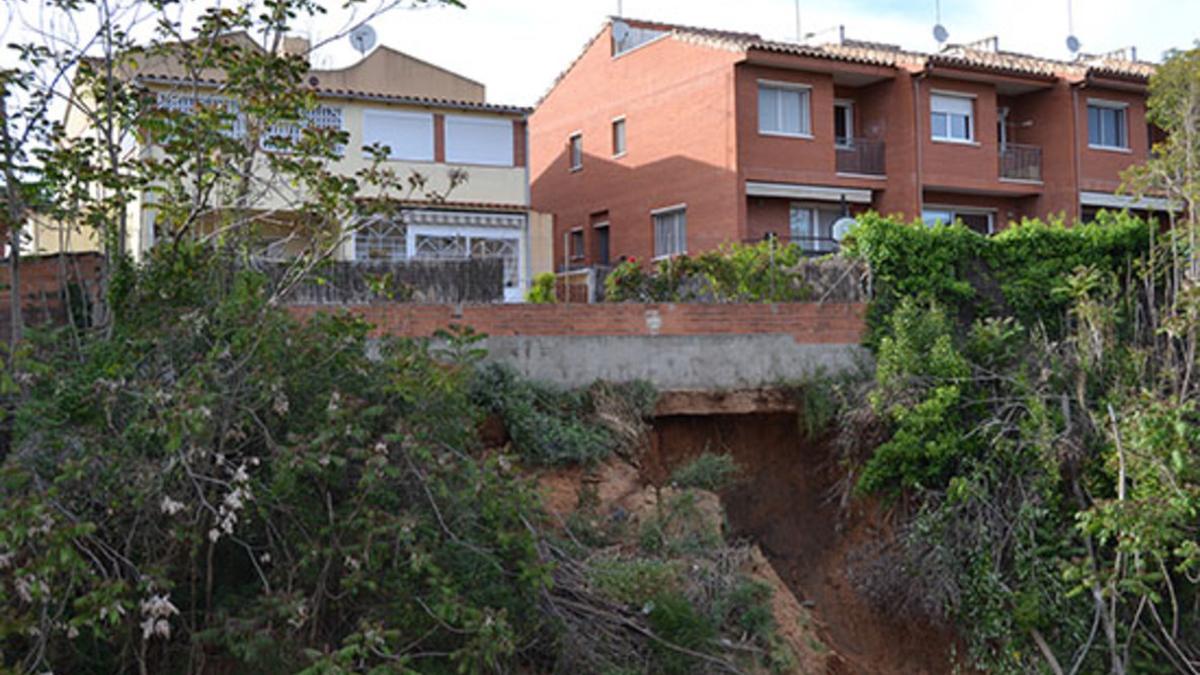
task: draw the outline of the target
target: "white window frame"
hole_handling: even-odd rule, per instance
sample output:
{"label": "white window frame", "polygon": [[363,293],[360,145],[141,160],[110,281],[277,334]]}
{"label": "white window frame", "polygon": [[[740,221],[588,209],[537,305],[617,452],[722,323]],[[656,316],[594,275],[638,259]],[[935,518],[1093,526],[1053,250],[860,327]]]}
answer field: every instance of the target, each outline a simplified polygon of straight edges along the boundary
{"label": "white window frame", "polygon": [[[833,240],[832,233],[833,225],[839,218],[843,217],[838,206],[830,203],[823,203],[804,201],[793,201],[789,203],[788,216],[788,241],[800,246],[805,253],[831,253],[838,249],[838,243]],[[810,233],[806,238],[793,230],[793,214],[798,211],[806,211],[809,215]],[[830,237],[822,237],[822,213],[829,214],[837,213],[833,220],[828,221]]]}
{"label": "white window frame", "polygon": [[[569,170],[573,172],[580,171],[583,167],[583,157],[584,153],[583,144],[583,133],[579,131],[570,134],[568,138],[568,152]],[[576,142],[578,142],[578,158],[576,158]]]}
{"label": "white window frame", "polygon": [[[628,129],[626,117],[622,115],[614,118],[611,122],[611,132],[613,148],[613,157],[618,158],[626,156],[628,148],[628,139],[627,135]],[[617,142],[618,138],[618,127],[620,130],[620,142],[619,147]]]}
{"label": "white window frame", "polygon": [[932,227],[937,221],[929,222],[925,217],[930,213],[942,213],[950,216],[950,221],[941,221],[945,225],[950,225],[959,219],[959,215],[986,215],[988,219],[988,236],[996,233],[996,219],[997,213],[995,209],[976,207],[964,207],[935,204],[927,204],[923,206],[921,215],[923,223],[928,227]]}
{"label": "white window frame", "polygon": [[[784,92],[797,93],[801,95],[800,116],[800,128],[796,133],[779,129],[764,129],[762,119],[762,110],[757,110],[757,126],[759,135],[793,138],[812,139],[812,86],[804,83],[786,82],[770,80],[757,80],[757,107],[762,107],[763,90],[774,90]],[[782,122],[782,103],[780,98],[779,108],[777,114]]]}
{"label": "white window frame", "polygon": [[[854,122],[855,120],[855,105],[853,100],[849,99],[835,99],[834,104],[834,114],[835,118],[834,135],[834,141],[835,147],[845,149],[852,148],[854,144],[855,132]],[[841,141],[837,138],[836,129],[836,119],[839,114],[839,107],[844,108],[843,116],[847,134],[846,138]]]}
{"label": "white window frame", "polygon": [[[651,210],[652,243],[654,251],[653,260],[668,259],[675,256],[687,254],[687,203],[682,203]],[[682,215],[682,231],[676,230],[673,235],[678,241],[678,249],[659,254],[658,220],[660,216],[672,215],[677,213]]]}
{"label": "white window frame", "polygon": [[[938,90],[931,90],[929,100],[929,113],[930,137],[934,142],[974,145],[978,144],[977,138],[976,121],[977,112],[976,107],[976,96],[968,93]],[[951,128],[950,119],[952,115],[961,116],[957,113],[939,112],[935,110],[935,102],[937,98],[950,99],[956,99],[966,101],[970,104],[970,113],[966,115],[966,124],[967,138],[961,138],[951,135]],[[946,130],[946,135],[937,135],[934,129],[933,118],[937,114],[945,115],[947,119]]]}
{"label": "white window frame", "polygon": [[433,162],[435,158],[435,137],[436,133],[433,113],[428,113],[369,108],[362,111],[363,130],[363,158],[370,158],[372,154],[365,149],[370,145],[367,141],[367,127],[371,118],[412,121],[428,122],[429,134],[427,138],[427,149],[423,144],[419,156],[409,156],[397,154],[397,149],[390,144],[385,144],[389,149],[387,157],[388,161]]}
{"label": "white window frame", "polygon": [[[446,163],[490,166],[511,167],[515,164],[513,119],[507,118],[493,118],[469,115],[445,115],[444,120],[445,159]],[[474,143],[456,144],[453,140],[452,128],[463,125],[497,129],[504,137],[505,142],[496,156],[492,156],[473,152],[476,148]]]}
{"label": "white window frame", "polygon": [[[1088,98],[1087,103],[1088,112],[1086,116],[1088,121],[1088,147],[1091,149],[1120,152],[1131,152],[1129,116],[1129,106],[1127,102],[1106,99]],[[1098,109],[1119,111],[1123,119],[1121,127],[1121,137],[1119,141],[1122,145],[1110,145],[1099,143],[1093,143],[1091,139],[1091,119],[1090,111],[1093,107]]]}
{"label": "white window frame", "polygon": [[[510,278],[507,266],[505,271],[504,292],[505,302],[520,302],[524,295],[524,291],[527,285],[526,266],[526,235],[520,228],[508,227],[473,226],[451,226],[414,224],[407,227],[407,246],[410,261],[422,259],[417,253],[417,240],[418,236],[443,237],[462,237],[467,239],[466,244],[467,257],[470,257],[472,239],[507,240],[514,242],[516,273],[514,278]],[[510,281],[516,285],[509,285]]]}

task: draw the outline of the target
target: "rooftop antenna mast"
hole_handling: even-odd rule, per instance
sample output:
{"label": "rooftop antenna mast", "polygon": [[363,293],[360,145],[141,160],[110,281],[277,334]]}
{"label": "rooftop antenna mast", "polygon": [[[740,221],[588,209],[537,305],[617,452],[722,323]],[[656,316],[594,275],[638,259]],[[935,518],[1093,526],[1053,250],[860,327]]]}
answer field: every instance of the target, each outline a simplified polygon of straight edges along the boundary
{"label": "rooftop antenna mast", "polygon": [[1069,51],[1074,55],[1078,54],[1081,47],[1081,43],[1074,33],[1073,24],[1073,5],[1072,0],[1067,0],[1068,35],[1066,39],[1066,44]]}
{"label": "rooftop antenna mast", "polygon": [[619,17],[623,16],[623,0],[617,0],[617,16]]}
{"label": "rooftop antenna mast", "polygon": [[945,43],[949,36],[949,34],[947,30],[941,22],[941,0],[935,0],[935,18],[936,22],[933,31],[933,36],[940,46]]}
{"label": "rooftop antenna mast", "polygon": [[803,42],[803,37],[801,17],[800,0],[795,0],[794,4],[795,12],[795,38],[797,42]]}

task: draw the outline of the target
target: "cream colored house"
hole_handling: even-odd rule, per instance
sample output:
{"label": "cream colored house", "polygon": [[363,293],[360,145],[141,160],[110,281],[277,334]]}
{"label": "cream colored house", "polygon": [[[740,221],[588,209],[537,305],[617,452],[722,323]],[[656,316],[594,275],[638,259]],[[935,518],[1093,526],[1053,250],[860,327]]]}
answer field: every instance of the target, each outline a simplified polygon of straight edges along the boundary
{"label": "cream colored house", "polygon": [[[382,45],[348,68],[310,71],[306,79],[321,103],[310,115],[309,124],[346,130],[350,139],[334,169],[350,175],[370,165],[373,159],[364,148],[377,143],[391,150],[385,164],[401,178],[415,171],[428,180],[428,192],[446,196],[441,200],[413,199],[396,219],[377,218],[353,223],[354,234],[346,236],[337,254],[343,260],[391,260],[496,256],[505,259],[505,300],[520,301],[534,274],[552,270],[551,217],[530,211],[526,108],[486,103],[484,85]],[[182,68],[161,57],[142,61],[129,77],[156,95],[159,105],[190,112],[198,100],[220,100],[218,75],[198,82],[185,76]],[[39,224],[32,229],[32,248],[38,253],[97,250],[99,244],[93,233]],[[130,207],[129,248],[139,256],[155,244],[154,205],[148,196]],[[285,185],[264,193],[254,208],[278,213],[283,219],[297,196]],[[65,124],[70,136],[88,135],[86,116],[69,108]],[[289,38],[284,48],[306,54],[309,45],[303,39]],[[158,153],[157,149],[130,143],[125,152],[132,156]],[[465,172],[467,179],[446,194],[453,171]],[[290,242],[282,238],[272,253],[286,255]],[[243,33],[227,38],[252,43]]]}

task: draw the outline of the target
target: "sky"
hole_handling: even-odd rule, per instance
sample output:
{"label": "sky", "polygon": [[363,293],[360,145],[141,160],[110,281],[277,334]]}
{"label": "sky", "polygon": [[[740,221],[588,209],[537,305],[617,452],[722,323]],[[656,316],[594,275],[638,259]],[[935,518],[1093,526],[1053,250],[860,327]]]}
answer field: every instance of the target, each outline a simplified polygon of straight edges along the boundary
{"label": "sky", "polygon": [[[444,7],[398,10],[372,20],[379,42],[486,84],[489,102],[515,105],[533,105],[621,3],[626,17],[756,33],[770,39],[792,39],[796,36],[795,0],[622,0],[463,0],[467,9]],[[1136,45],[1141,59],[1156,60],[1170,47],[1190,47],[1200,36],[1200,0],[1072,0],[1073,31],[1087,52],[1098,53]],[[940,22],[948,29],[952,43],[998,36],[1001,49],[1067,59],[1068,0],[940,0]],[[891,43],[912,49],[931,51],[938,48],[931,31],[937,20],[937,0],[799,0],[802,32],[817,33],[812,42],[833,39],[840,24],[849,38]],[[331,15],[314,20],[302,20],[296,28],[315,42],[343,32],[351,19],[341,7],[341,0],[327,0]],[[314,53],[314,65],[325,68],[346,66],[358,58],[347,40],[339,39]],[[0,42],[22,41],[30,29],[0,10]],[[6,0],[7,5],[37,6],[37,0]],[[183,5],[190,14],[205,3],[189,0]],[[0,68],[12,56],[0,54]]]}
{"label": "sky", "polygon": [[[485,83],[492,102],[532,106],[618,6],[618,0],[466,0],[467,10],[446,8],[396,12],[372,22],[380,42]],[[1072,0],[1073,29],[1085,52],[1102,52],[1135,45],[1140,59],[1158,61],[1165,49],[1191,46],[1200,36],[1200,0]],[[950,32],[950,42],[967,42],[997,34],[1001,48],[1067,59],[1068,0],[941,0],[941,22]],[[936,22],[936,0],[800,0],[801,28],[806,34],[845,25],[846,37],[898,44],[911,49],[936,50],[931,28]],[[795,0],[623,0],[624,16],[757,33],[767,38],[790,39],[795,37]],[[340,66],[352,61],[356,54],[346,46],[324,49],[317,57],[320,65]],[[832,30],[812,39],[815,43],[837,34]],[[320,24],[308,28],[320,36]]]}

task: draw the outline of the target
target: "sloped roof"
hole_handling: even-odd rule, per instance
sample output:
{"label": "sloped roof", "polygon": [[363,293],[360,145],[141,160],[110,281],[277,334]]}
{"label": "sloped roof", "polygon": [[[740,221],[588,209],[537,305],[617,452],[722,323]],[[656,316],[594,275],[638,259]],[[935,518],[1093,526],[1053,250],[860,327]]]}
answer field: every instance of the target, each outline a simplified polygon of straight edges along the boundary
{"label": "sloped roof", "polygon": [[[483,99],[483,85],[471,79],[386,46],[380,46],[364,57],[346,67],[334,69],[311,69],[305,77],[311,89],[319,96],[415,105],[427,107],[527,115],[532,109],[527,107],[488,103]],[[432,95],[422,92],[404,93],[403,89],[385,90],[375,86],[356,87],[352,77],[356,71],[368,65],[392,66],[392,61],[401,60],[417,64],[478,89],[478,97],[466,98]],[[170,53],[171,44],[149,51],[138,50],[131,60],[122,59],[118,66],[119,76],[135,81],[165,85],[219,87],[223,84],[222,73],[214,69],[207,69],[194,78]],[[219,36],[221,41],[246,49],[262,51],[262,47],[245,30]],[[352,86],[321,86],[323,79],[334,79]],[[97,64],[101,60],[85,56],[90,63]],[[186,45],[193,40],[173,44]]]}
{"label": "sloped roof", "polygon": [[[437,108],[493,112],[517,115],[525,115],[531,112],[531,108],[525,107],[428,97],[414,96],[400,96],[387,93],[331,88],[316,86],[311,88],[319,97],[340,98],[355,100],[365,100]],[[150,74],[136,76],[136,81],[151,84],[206,87],[219,88],[224,82],[218,79],[197,79],[184,77]]]}
{"label": "sloped roof", "polygon": [[758,34],[620,17],[610,17],[585,45],[578,56],[560,73],[539,101],[538,105],[574,67],[613,21],[618,19],[634,27],[659,30],[669,37],[691,43],[738,52],[761,51],[833,60],[850,63],[888,67],[904,67],[919,70],[938,67],[978,70],[1020,77],[1030,77],[1044,80],[1060,77],[1075,79],[1103,77],[1145,82],[1157,70],[1154,63],[1117,58],[1111,55],[1100,59],[1065,61],[1008,51],[984,49],[973,45],[951,45],[937,53],[919,52],[884,43],[845,39],[838,42],[817,45],[765,39]]}

